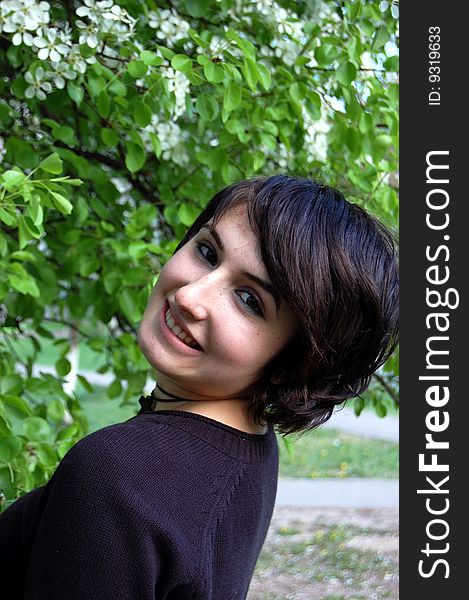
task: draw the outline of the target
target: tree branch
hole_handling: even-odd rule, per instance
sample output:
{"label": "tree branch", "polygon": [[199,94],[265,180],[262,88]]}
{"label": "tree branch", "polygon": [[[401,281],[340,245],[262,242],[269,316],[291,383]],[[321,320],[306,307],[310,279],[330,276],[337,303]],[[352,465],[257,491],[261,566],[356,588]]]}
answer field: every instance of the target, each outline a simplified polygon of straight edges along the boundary
{"label": "tree branch", "polygon": [[385,390],[391,397],[395,403],[399,406],[400,402],[399,403],[399,398],[392,388],[391,387],[382,376],[381,376],[374,372],[373,376],[382,386]]}

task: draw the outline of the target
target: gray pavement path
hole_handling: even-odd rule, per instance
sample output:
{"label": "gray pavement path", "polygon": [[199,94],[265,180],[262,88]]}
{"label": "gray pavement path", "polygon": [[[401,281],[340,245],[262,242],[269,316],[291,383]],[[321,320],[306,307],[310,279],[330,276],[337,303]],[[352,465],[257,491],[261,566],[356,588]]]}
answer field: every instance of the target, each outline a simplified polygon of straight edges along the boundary
{"label": "gray pavement path", "polygon": [[314,480],[290,478],[280,478],[277,491],[276,506],[281,507],[298,507],[351,508],[399,508],[399,485],[398,480],[349,478],[343,479],[320,479]]}

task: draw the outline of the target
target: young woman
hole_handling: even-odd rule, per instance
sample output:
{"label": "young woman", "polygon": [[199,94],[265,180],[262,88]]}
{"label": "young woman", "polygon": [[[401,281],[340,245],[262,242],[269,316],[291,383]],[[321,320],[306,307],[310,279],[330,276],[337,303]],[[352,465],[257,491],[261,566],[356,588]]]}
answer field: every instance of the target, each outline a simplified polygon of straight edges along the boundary
{"label": "young woman", "polygon": [[306,431],[328,420],[337,405],[365,390],[374,371],[386,360],[397,344],[398,267],[393,239],[385,228],[358,206],[348,203],[339,192],[311,180],[280,176],[242,181],[221,191],[209,202],[161,271],[137,334],[141,348],[158,377],[152,396],[140,397],[141,411],[129,421],[101,429],[78,442],[63,459],[48,484],[23,496],[0,516],[2,586],[9,599],[46,600],[230,600],[246,598],[250,580],[272,516],[278,475],[278,452],[274,429],[283,433]]}

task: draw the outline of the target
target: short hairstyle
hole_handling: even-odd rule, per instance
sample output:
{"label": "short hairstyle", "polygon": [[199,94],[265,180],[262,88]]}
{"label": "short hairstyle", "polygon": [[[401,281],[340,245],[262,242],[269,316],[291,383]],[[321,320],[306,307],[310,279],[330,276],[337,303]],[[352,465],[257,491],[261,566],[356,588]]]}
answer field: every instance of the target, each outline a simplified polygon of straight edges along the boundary
{"label": "short hairstyle", "polygon": [[372,375],[391,355],[398,343],[398,270],[396,242],[387,228],[358,205],[348,202],[339,191],[310,179],[280,175],[268,177],[258,177],[232,184],[216,194],[202,211],[177,247],[176,251],[189,241],[212,217],[215,224],[227,211],[239,205],[246,204],[250,225],[259,239],[262,258],[273,284],[284,298],[302,326],[290,343],[266,365],[260,378],[249,390],[255,421],[272,423],[280,433],[287,434],[309,430],[325,422],[331,417],[335,406],[362,393],[368,387]]}

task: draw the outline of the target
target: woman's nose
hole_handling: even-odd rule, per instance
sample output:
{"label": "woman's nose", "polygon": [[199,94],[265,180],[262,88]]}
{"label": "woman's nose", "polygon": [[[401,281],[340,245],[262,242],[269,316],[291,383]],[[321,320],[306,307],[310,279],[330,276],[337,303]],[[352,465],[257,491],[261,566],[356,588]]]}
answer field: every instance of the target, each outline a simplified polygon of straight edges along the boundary
{"label": "woman's nose", "polygon": [[197,280],[180,287],[175,294],[175,303],[178,309],[190,317],[196,320],[203,320],[207,318],[208,314],[208,307],[210,300],[210,293],[206,286],[206,282],[201,282],[201,280]]}

